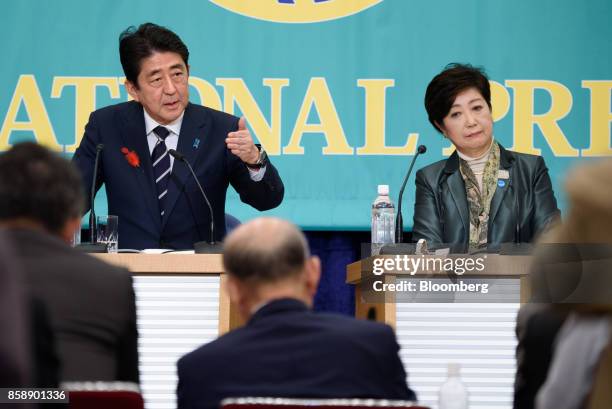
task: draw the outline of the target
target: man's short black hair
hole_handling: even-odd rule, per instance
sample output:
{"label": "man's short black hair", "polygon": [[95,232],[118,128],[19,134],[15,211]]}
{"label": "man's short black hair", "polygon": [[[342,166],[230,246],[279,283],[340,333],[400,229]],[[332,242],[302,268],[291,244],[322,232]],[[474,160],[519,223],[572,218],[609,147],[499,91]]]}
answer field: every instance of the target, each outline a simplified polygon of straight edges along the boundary
{"label": "man's short black hair", "polygon": [[449,112],[458,94],[470,88],[474,88],[479,91],[491,110],[491,94],[489,81],[483,69],[467,64],[450,63],[443,71],[434,77],[427,87],[425,98],[425,107],[427,111],[429,120],[436,130],[441,131],[437,124],[442,124],[444,119]]}
{"label": "man's short black hair", "polygon": [[15,219],[27,219],[38,223],[45,227],[48,231],[55,234],[59,233],[69,219],[81,216],[84,204],[84,196],[82,182],[79,172],[70,162],[40,145],[30,142],[24,142],[16,145],[8,151],[0,155],[0,221],[9,221]]}
{"label": "man's short black hair", "polygon": [[119,47],[120,59],[126,79],[132,83],[137,89],[139,86],[137,80],[141,67],[142,60],[150,56],[155,52],[173,52],[179,54],[187,67],[188,63],[189,50],[177,34],[166,28],[152,23],[144,23],[137,28],[130,26],[120,34],[119,43]]}

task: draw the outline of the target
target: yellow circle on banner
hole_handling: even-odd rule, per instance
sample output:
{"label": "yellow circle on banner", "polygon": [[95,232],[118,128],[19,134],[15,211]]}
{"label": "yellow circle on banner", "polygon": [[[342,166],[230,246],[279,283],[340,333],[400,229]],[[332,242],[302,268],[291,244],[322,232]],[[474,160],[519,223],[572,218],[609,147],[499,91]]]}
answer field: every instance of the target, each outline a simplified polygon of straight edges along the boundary
{"label": "yellow circle on banner", "polygon": [[284,2],[280,0],[212,0],[211,2],[217,5],[233,12],[257,19],[283,23],[311,23],[332,20],[358,13],[383,1],[382,0],[288,0]]}

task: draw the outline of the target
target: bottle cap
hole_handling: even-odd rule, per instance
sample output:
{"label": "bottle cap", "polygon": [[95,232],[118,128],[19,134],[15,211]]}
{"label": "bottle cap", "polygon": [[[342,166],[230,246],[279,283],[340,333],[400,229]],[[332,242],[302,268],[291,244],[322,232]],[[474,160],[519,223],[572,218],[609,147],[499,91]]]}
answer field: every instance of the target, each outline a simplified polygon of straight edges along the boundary
{"label": "bottle cap", "polygon": [[459,363],[448,363],[447,370],[448,377],[459,377],[461,367]]}
{"label": "bottle cap", "polygon": [[378,189],[378,195],[389,195],[389,185],[378,185],[377,191]]}

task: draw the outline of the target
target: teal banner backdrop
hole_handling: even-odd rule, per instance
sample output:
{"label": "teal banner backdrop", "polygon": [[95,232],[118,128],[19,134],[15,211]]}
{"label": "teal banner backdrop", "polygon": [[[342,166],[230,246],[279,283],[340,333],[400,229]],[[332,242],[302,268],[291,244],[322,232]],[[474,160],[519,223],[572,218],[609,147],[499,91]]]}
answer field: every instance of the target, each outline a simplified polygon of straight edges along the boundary
{"label": "teal banner backdrop", "polygon": [[[561,185],[567,170],[586,158],[611,156],[612,26],[612,2],[605,0],[582,2],[563,0],[519,1],[291,0],[132,1],[22,0],[3,3],[0,21],[4,30],[2,74],[0,78],[0,151],[22,140],[33,140],[71,156],[78,145],[89,114],[94,109],[127,100],[118,55],[118,35],[126,27],[150,21],[166,26],[178,33],[190,48],[191,101],[246,117],[250,127],[278,167],[287,188],[282,206],[268,213],[290,219],[306,229],[369,229],[370,207],[378,184],[389,184],[394,198],[417,145],[426,144],[429,152],[418,159],[417,168],[450,155],[449,143],[429,125],[423,105],[424,90],[431,78],[450,62],[465,62],[484,67],[492,80],[495,136],[507,148],[545,156],[561,207],[565,208]],[[240,202],[233,190],[229,196],[228,211],[244,221],[259,213]],[[415,180],[411,179],[404,200],[406,227],[411,227]],[[105,195],[99,195],[100,215],[105,211]]]}

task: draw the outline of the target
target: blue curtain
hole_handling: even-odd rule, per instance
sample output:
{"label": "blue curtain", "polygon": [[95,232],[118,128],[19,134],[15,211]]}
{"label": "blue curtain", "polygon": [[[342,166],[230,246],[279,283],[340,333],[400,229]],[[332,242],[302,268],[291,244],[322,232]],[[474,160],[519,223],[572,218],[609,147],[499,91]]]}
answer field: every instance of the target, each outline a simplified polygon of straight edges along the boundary
{"label": "blue curtain", "polygon": [[334,312],[354,316],[355,307],[354,286],[346,284],[346,265],[361,259],[361,243],[369,243],[369,232],[310,231],[306,231],[306,235],[313,255],[317,255],[321,259],[322,267],[322,274],[320,284],[315,298],[314,307],[315,311]]}

